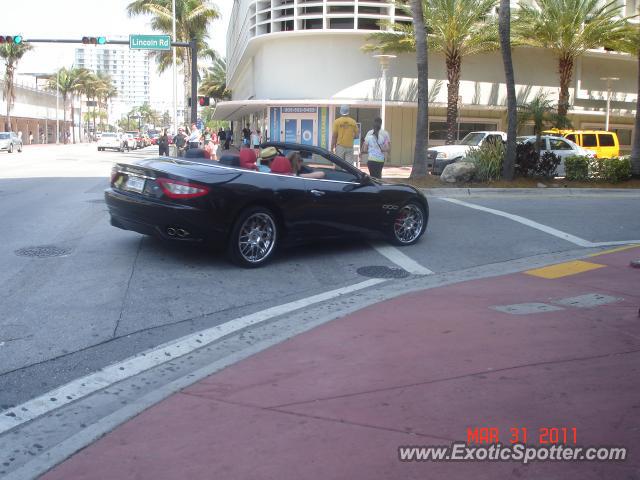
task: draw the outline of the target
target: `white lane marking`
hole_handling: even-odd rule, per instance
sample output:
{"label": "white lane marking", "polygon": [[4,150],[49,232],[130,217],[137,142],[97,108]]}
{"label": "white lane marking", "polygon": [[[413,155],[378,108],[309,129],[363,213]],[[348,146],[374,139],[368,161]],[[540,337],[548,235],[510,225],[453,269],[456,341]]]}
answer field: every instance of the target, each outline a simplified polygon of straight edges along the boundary
{"label": "white lane marking", "polygon": [[596,245],[589,241],[528,219],[527,218],[490,208],[481,206],[456,199],[450,198],[439,197],[441,200],[489,213],[509,219],[546,233],[582,247],[592,247]]}
{"label": "white lane marking", "polygon": [[13,408],[0,412],[0,435],[24,423],[35,419],[67,404],[152,368],[180,357],[245,328],[293,311],[385,282],[385,279],[372,279],[356,284],[322,293],[250,314],[178,339],[106,367],[92,374],[82,377]]}
{"label": "white lane marking", "polygon": [[432,275],[434,272],[420,264],[403,253],[398,249],[390,245],[381,243],[371,243],[371,246],[379,253],[403,269],[412,274],[419,275]]}

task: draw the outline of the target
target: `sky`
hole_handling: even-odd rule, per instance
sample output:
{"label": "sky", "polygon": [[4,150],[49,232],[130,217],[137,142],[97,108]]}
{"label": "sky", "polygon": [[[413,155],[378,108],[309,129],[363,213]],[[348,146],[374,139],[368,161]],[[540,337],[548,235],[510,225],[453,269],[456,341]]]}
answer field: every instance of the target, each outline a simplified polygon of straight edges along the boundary
{"label": "sky", "polygon": [[[129,34],[152,34],[149,16],[128,17],[126,10],[129,0],[13,0],[13,5],[19,4],[19,9],[8,15],[4,14],[0,15],[0,34],[5,35],[21,34],[25,38],[80,38],[84,36],[104,36],[108,39],[128,39]],[[63,66],[70,67],[74,60],[74,50],[79,45],[59,45],[39,44],[24,57],[18,68],[18,73],[50,73]],[[210,2],[217,6],[221,13],[221,18],[213,22],[210,31],[210,46],[224,55],[226,50],[226,31],[234,0],[214,0]],[[167,73],[160,77],[156,74],[154,64],[151,69],[151,97],[156,97],[171,88],[171,75]],[[0,0],[1,5],[11,0]]]}

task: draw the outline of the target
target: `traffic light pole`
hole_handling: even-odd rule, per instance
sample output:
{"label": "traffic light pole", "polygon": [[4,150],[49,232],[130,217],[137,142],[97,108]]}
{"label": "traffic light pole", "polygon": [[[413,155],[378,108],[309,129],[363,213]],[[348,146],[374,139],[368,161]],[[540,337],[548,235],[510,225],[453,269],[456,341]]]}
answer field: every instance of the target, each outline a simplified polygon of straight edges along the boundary
{"label": "traffic light pole", "polygon": [[[171,47],[180,47],[189,48],[192,61],[191,70],[191,98],[194,99],[192,102],[190,118],[192,123],[197,123],[197,103],[195,100],[197,97],[198,73],[197,66],[197,44],[195,40],[188,42],[171,42]],[[84,44],[82,40],[72,39],[52,39],[34,38],[36,39],[23,38],[22,43],[47,43]],[[129,40],[106,40],[104,44],[121,45],[128,45],[130,44]]]}

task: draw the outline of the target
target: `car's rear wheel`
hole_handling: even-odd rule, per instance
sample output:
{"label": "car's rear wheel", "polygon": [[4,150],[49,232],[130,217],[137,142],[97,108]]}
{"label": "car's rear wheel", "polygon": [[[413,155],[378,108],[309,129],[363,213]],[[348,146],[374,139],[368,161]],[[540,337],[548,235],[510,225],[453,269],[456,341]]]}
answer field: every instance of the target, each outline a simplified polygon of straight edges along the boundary
{"label": "car's rear wheel", "polygon": [[248,268],[258,267],[266,263],[275,253],[280,233],[276,217],[271,210],[263,207],[251,207],[242,212],[235,223],[229,238],[228,253],[231,260],[238,265]]}
{"label": "car's rear wheel", "polygon": [[392,225],[391,239],[394,244],[403,246],[415,244],[425,231],[428,219],[428,213],[422,205],[415,201],[410,201],[398,209]]}

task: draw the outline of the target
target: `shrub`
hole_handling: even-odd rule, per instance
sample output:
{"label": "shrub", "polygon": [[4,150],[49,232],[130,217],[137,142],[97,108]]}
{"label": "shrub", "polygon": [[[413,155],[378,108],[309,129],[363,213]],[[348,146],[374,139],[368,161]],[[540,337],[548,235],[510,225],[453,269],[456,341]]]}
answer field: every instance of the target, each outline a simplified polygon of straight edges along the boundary
{"label": "shrub", "polygon": [[517,175],[525,177],[530,176],[535,174],[535,170],[539,160],[539,155],[536,153],[534,144],[530,142],[518,143],[516,149],[516,160],[515,171]]}
{"label": "shrub", "polygon": [[505,153],[505,145],[501,142],[485,142],[478,148],[472,149],[467,155],[465,160],[474,163],[476,167],[475,178],[481,181],[495,180],[501,178],[502,166]]}
{"label": "shrub", "polygon": [[620,182],[629,179],[631,176],[631,162],[629,157],[623,157],[619,158],[615,158],[603,159],[602,172],[602,177],[607,181],[614,183]]}
{"label": "shrub", "polygon": [[565,158],[565,178],[568,180],[572,180],[583,181],[588,180],[589,176],[589,158],[584,156],[573,156]]}
{"label": "shrub", "polygon": [[539,176],[546,177],[553,177],[556,170],[561,161],[560,157],[552,152],[548,151],[543,153],[535,168],[535,174]]}
{"label": "shrub", "polygon": [[604,160],[606,159],[600,158],[589,158],[589,163],[588,168],[589,174],[589,178],[599,180],[604,178]]}

